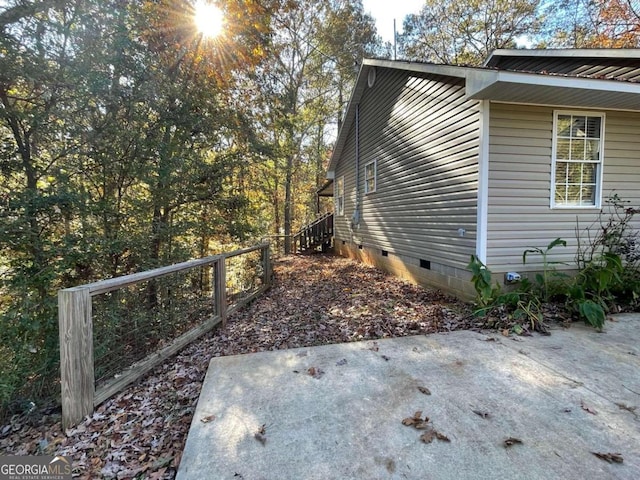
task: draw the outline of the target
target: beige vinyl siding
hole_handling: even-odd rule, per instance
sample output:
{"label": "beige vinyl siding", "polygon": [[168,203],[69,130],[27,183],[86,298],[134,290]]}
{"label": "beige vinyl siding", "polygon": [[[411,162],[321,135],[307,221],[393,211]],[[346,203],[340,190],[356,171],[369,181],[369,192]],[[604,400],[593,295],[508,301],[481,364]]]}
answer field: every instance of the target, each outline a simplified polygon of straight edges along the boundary
{"label": "beige vinyl siding", "polygon": [[[568,241],[568,248],[555,247],[551,260],[565,262],[570,265],[557,268],[570,268],[574,264],[576,249],[576,226],[587,227],[596,220],[600,210],[595,208],[550,208],[551,166],[553,119],[553,108],[492,103],[490,108],[489,185],[487,263],[494,272],[535,270],[541,267],[539,256],[529,256],[525,267],[522,263],[522,252],[529,247],[545,247],[558,236]],[[603,208],[607,209],[605,201],[614,190],[625,200],[631,200],[633,205],[640,206],[640,114],[604,111],[605,115],[603,173]]]}
{"label": "beige vinyl siding", "polygon": [[[424,75],[378,68],[374,87],[366,89],[360,101],[360,176],[361,223],[352,233],[348,229],[348,221],[339,222],[336,227],[336,239],[348,239],[367,248],[385,250],[394,254],[464,268],[475,249],[479,136],[479,102],[465,100],[463,82],[459,79]],[[344,220],[351,220],[355,206],[355,132],[353,127],[335,173],[336,177],[345,175],[347,203]],[[365,164],[377,160],[377,183],[375,192],[364,195]],[[466,230],[463,238],[459,234],[459,228]]]}

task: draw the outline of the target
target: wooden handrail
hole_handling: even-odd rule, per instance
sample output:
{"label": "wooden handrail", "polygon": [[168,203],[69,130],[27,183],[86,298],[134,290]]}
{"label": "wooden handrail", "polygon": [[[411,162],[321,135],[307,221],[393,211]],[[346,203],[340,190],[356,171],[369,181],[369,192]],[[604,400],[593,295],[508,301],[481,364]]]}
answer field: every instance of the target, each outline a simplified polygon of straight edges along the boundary
{"label": "wooden handrail", "polygon": [[259,245],[222,254],[183,262],[138,273],[131,274],[100,281],[73,288],[66,290],[71,290],[79,288],[88,289],[91,296],[107,293],[133,284],[158,278],[169,274],[204,266],[215,264],[221,258],[225,259],[270,247],[268,243],[261,243]]}
{"label": "wooden handrail", "polygon": [[[333,234],[333,213],[329,211],[308,225],[304,227],[292,237],[292,251],[303,251],[324,244]],[[295,246],[299,244],[299,249]]]}

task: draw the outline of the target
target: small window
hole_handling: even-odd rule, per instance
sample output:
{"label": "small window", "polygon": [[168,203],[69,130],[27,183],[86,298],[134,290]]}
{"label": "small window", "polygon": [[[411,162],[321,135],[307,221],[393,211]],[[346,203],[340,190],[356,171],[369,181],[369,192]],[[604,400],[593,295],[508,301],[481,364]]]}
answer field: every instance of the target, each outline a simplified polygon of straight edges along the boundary
{"label": "small window", "polygon": [[374,161],[370,162],[365,165],[365,194],[372,193],[376,191],[377,181],[376,179],[377,175],[377,167],[375,159]]}
{"label": "small window", "polygon": [[336,183],[335,204],[336,213],[339,217],[344,215],[344,176],[342,176],[337,179]]}
{"label": "small window", "polygon": [[604,114],[599,114],[572,112],[555,112],[554,119],[552,173],[552,189],[551,206],[564,208],[577,207],[599,207],[601,202],[601,190],[603,155]]}

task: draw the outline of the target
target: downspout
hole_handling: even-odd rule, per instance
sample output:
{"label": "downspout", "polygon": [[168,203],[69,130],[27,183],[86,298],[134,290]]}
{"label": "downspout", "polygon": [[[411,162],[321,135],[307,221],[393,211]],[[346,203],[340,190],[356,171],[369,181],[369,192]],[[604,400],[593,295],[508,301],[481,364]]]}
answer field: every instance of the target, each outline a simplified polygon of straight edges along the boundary
{"label": "downspout", "polygon": [[352,231],[359,228],[360,220],[360,181],[359,176],[360,152],[360,118],[359,113],[360,111],[359,104],[356,104],[355,117],[355,193],[356,195],[354,212],[351,221],[351,229]]}

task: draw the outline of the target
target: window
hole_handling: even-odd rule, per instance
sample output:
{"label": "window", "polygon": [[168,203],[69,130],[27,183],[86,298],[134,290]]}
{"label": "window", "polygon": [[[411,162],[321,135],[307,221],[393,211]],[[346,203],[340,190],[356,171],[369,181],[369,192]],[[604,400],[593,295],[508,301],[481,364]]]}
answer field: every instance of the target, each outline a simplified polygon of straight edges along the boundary
{"label": "window", "polygon": [[336,213],[339,217],[344,215],[344,176],[342,176],[337,179],[336,184],[335,205]]}
{"label": "window", "polygon": [[554,119],[552,174],[552,207],[599,207],[601,195],[602,162],[604,118],[603,114],[555,112]]}
{"label": "window", "polygon": [[376,181],[377,171],[376,160],[370,162],[365,165],[365,194],[371,193],[376,191]]}

